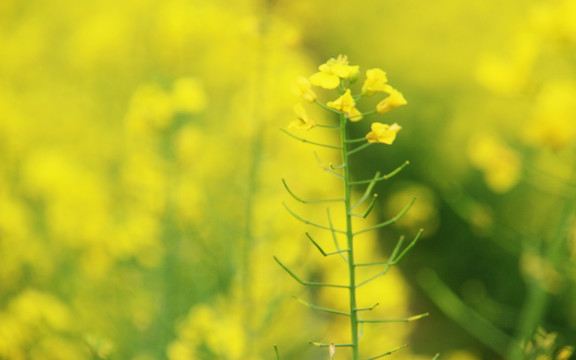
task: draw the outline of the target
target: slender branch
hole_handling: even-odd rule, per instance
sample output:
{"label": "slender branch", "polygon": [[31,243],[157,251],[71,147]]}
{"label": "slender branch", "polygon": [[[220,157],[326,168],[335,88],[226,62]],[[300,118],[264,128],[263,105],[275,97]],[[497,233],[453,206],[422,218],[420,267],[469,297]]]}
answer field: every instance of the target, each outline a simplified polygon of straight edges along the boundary
{"label": "slender branch", "polygon": [[329,169],[328,167],[322,166],[323,170],[343,180],[344,178],[345,177],[340,174]]}
{"label": "slender branch", "polygon": [[303,280],[294,273],[274,256],[275,261],[290,275],[299,283],[306,286],[328,287],[341,288],[347,288],[350,286],[346,285],[342,285],[325,283],[312,282],[306,281]]}
{"label": "slender branch", "polygon": [[[349,259],[344,256],[339,246],[337,236],[334,230],[329,209],[327,207],[327,214],[328,220],[332,235],[335,246],[338,251],[341,255],[345,262],[348,263],[349,261]],[[350,247],[348,250],[348,253],[350,253]]]}
{"label": "slender branch", "polygon": [[[388,261],[382,263],[386,266],[384,270],[358,284],[357,287],[358,288],[384,275],[388,272],[392,265],[396,263],[392,260],[393,261],[390,260],[396,258],[405,239],[405,237],[401,236],[394,249]],[[367,264],[370,265],[370,263]],[[361,266],[363,265],[358,265]]]}
{"label": "slender branch", "polygon": [[358,201],[356,204],[351,207],[351,210],[353,210],[362,203],[366,200],[371,193],[376,183],[376,179],[380,176],[380,172],[377,172],[372,180],[367,187],[363,195]]}
{"label": "slender branch", "polygon": [[388,265],[387,265],[385,269],[379,273],[361,282],[356,285],[356,288],[359,288],[364,285],[382,276],[387,274],[387,273],[390,269],[392,264]]}
{"label": "slender branch", "polygon": [[385,261],[381,261],[383,262],[377,262],[363,263],[359,263],[355,264],[356,267],[367,266],[385,265],[394,265],[394,263]]}
{"label": "slender branch", "polygon": [[316,124],[317,127],[331,129],[339,129],[339,126],[335,125]]}
{"label": "slender branch", "polygon": [[377,110],[374,110],[370,111],[363,113],[362,114],[363,117],[367,117],[377,113]]}
{"label": "slender branch", "polygon": [[315,246],[320,252],[322,255],[326,257],[327,255],[327,254],[322,248],[311,236],[307,231],[305,234],[307,237]]}
{"label": "slender branch", "polygon": [[274,347],[276,358],[278,360],[280,360],[280,357],[278,348],[276,344],[275,343]]}
{"label": "slender branch", "polygon": [[387,221],[355,232],[354,235],[356,235],[373,230],[393,224],[400,220],[415,202],[416,198],[414,197],[408,205],[403,209],[395,216],[391,219]]}
{"label": "slender branch", "polygon": [[353,149],[348,152],[348,155],[351,155],[360,151],[374,144],[369,142],[368,143],[361,145]]}
{"label": "slender branch", "polygon": [[420,229],[418,233],[413,240],[400,254],[397,258],[395,257],[394,257],[392,262],[393,264],[397,264],[404,256],[409,251],[414,247],[420,238],[423,232],[423,229]]}
{"label": "slender branch", "polygon": [[294,138],[301,141],[302,142],[307,143],[318,146],[323,147],[334,149],[341,149],[341,147],[339,146],[314,142],[298,136],[284,129],[280,128],[281,131]]}
{"label": "slender branch", "polygon": [[378,199],[378,194],[373,194],[372,200],[371,201],[365,212],[363,214],[359,214],[353,213],[350,215],[357,217],[365,219],[370,213],[374,207],[376,203],[377,197]]}
{"label": "slender branch", "polygon": [[311,225],[317,227],[321,229],[328,230],[336,232],[345,234],[347,232],[340,230],[336,229],[315,223],[305,219],[293,211],[284,203],[283,202],[284,207],[288,210],[288,212],[292,215],[297,219],[306,224]]}
{"label": "slender branch", "polygon": [[[327,172],[343,180],[344,178],[344,176],[336,172],[331,170],[332,167],[330,166],[326,166],[319,157],[317,153],[315,152],[314,151],[314,155],[320,167]],[[346,167],[344,163],[342,167]]]}
{"label": "slender branch", "polygon": [[361,308],[353,309],[356,311],[370,311],[372,310],[379,305],[379,303],[375,303],[373,306],[365,308]]}
{"label": "slender branch", "polygon": [[402,322],[410,322],[418,320],[423,318],[429,316],[429,313],[424,313],[422,314],[417,315],[407,318],[393,319],[373,320],[359,320],[359,322],[364,323],[381,323]]}
{"label": "slender branch", "polygon": [[333,314],[346,316],[350,316],[350,313],[345,312],[322,307],[312,304],[300,298],[296,297],[294,297],[297,301],[315,310],[321,311]]}
{"label": "slender branch", "polygon": [[405,240],[405,236],[400,236],[400,237],[388,260],[388,263],[391,265],[395,264],[394,260],[397,256]]}
{"label": "slender branch", "polygon": [[374,194],[372,199],[364,214],[363,213],[362,218],[366,218],[372,210],[374,208],[378,194]]}
{"label": "slender branch", "polygon": [[311,200],[306,200],[302,199],[294,194],[288,186],[285,180],[283,179],[282,178],[282,182],[285,188],[290,195],[296,200],[302,203],[308,204],[309,203],[313,203],[334,202],[341,202],[345,200],[343,199],[331,199]]}
{"label": "slender branch", "polygon": [[374,360],[385,356],[390,355],[393,353],[403,349],[407,347],[407,345],[403,345],[398,347],[397,347],[387,352],[374,357],[369,358],[366,360]]}
{"label": "slender branch", "polygon": [[328,347],[332,346],[337,347],[353,347],[353,344],[328,344],[309,341],[309,344],[320,347]]}
{"label": "slender branch", "polygon": [[347,139],[345,142],[349,144],[362,142],[367,141],[366,137],[362,137],[362,138],[351,139]]}
{"label": "slender branch", "polygon": [[357,186],[355,185],[360,185],[369,183],[375,180],[377,182],[384,180],[386,180],[392,177],[398,173],[405,167],[410,164],[408,160],[400,166],[395,169],[391,172],[380,177],[375,179],[364,180],[351,182],[350,185]]}
{"label": "slender branch", "polygon": [[[401,247],[404,241],[404,236],[400,237],[400,238],[392,253],[388,262],[383,262],[379,264],[386,265],[385,269],[379,273],[358,284],[357,288],[362,286],[384,275],[388,272],[392,265],[397,264],[403,257],[417,242],[420,238],[423,232],[423,229],[420,230],[411,243],[398,255]],[[367,263],[363,264],[359,264],[356,266],[363,266],[378,265],[378,263]]]}
{"label": "slender branch", "polygon": [[342,250],[338,249],[337,251],[329,252],[325,252],[317,242],[312,238],[310,234],[306,232],[307,233],[305,233],[308,238],[316,247],[321,253],[322,255],[326,257],[327,256],[345,252],[347,252],[350,250],[346,249]]}

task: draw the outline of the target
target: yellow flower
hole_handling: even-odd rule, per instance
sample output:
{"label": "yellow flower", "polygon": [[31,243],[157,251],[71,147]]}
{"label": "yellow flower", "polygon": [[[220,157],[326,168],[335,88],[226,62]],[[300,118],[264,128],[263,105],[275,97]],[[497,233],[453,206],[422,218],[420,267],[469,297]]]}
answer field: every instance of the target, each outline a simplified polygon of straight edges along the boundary
{"label": "yellow flower", "polygon": [[295,128],[308,130],[316,126],[315,121],[310,118],[306,112],[303,106],[298,102],[293,108],[297,118],[297,120],[294,120],[289,126],[289,128]]}
{"label": "yellow flower", "polygon": [[389,90],[389,86],[386,85],[387,81],[387,77],[385,72],[380,69],[376,68],[367,70],[366,75],[366,79],[363,85],[362,90],[362,94],[368,96],[372,96],[376,92],[386,92]]}
{"label": "yellow flower", "polygon": [[541,90],[536,99],[531,122],[525,127],[525,138],[529,143],[533,145],[546,147],[556,152],[572,145],[576,139],[576,123],[574,120],[576,113],[576,103],[573,101],[576,96],[576,86],[569,82],[559,82],[555,81],[546,83],[542,86]]}
{"label": "yellow flower", "polygon": [[386,90],[383,91],[388,92],[389,96],[377,104],[377,113],[383,114],[396,107],[408,104],[404,97],[402,93],[391,87],[385,84]]}
{"label": "yellow flower", "polygon": [[372,131],[366,135],[366,139],[371,143],[382,143],[386,144],[391,145],[394,141],[398,132],[402,129],[397,123],[390,125],[378,123],[374,122],[376,123],[372,123],[371,128]]}
{"label": "yellow flower", "polygon": [[329,59],[326,63],[319,66],[320,71],[312,75],[310,78],[311,83],[316,86],[320,86],[326,89],[335,89],[340,83],[340,79],[354,79],[359,71],[359,66],[352,66],[348,65],[348,60],[346,56],[340,55],[338,57]]}
{"label": "yellow flower", "polygon": [[351,94],[350,89],[347,89],[345,93],[339,98],[334,101],[328,102],[327,106],[340,111],[348,115],[349,119],[354,122],[362,119],[362,114],[357,110],[355,106],[355,102]]}
{"label": "yellow flower", "polygon": [[207,97],[202,84],[200,80],[194,78],[187,77],[181,78],[175,81],[173,88],[172,94],[173,110],[188,113],[198,113],[204,110],[207,105]]}
{"label": "yellow flower", "polygon": [[305,100],[309,102],[313,102],[315,101],[317,97],[313,90],[311,89],[311,85],[309,80],[307,78],[303,77],[299,77],[296,82],[294,89],[297,95],[302,97]]}
{"label": "yellow flower", "polygon": [[497,193],[504,193],[510,190],[521,180],[522,172],[522,164],[521,159],[517,152],[511,148],[498,137],[490,134],[481,134],[471,139],[468,146],[468,155],[471,165],[483,172],[485,181],[492,190]]}

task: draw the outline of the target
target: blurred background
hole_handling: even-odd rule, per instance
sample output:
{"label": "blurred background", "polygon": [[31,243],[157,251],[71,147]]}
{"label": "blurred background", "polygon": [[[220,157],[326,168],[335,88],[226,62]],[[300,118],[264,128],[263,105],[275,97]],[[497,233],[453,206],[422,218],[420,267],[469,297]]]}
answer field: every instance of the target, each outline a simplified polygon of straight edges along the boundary
{"label": "blurred background", "polygon": [[[0,359],[275,359],[273,344],[277,344],[283,359],[328,359],[328,351],[307,345],[308,340],[329,342],[347,334],[346,323],[303,306],[292,295],[315,303],[344,306],[345,296],[325,291],[309,292],[288,276],[271,258],[275,254],[304,278],[341,280],[345,273],[319,255],[303,234],[311,229],[290,216],[282,206],[283,200],[311,219],[326,221],[324,208],[298,207],[282,188],[282,177],[303,198],[324,198],[338,191],[338,183],[321,171],[311,148],[280,133],[293,119],[292,105],[299,101],[292,90],[296,77],[312,75],[328,58],[344,54],[363,71],[377,66],[387,72],[390,83],[404,94],[409,104],[384,115],[381,122],[398,122],[403,128],[393,146],[373,146],[359,156],[353,170],[357,179],[371,178],[375,171],[390,171],[408,159],[411,164],[402,173],[378,186],[379,200],[370,221],[389,220],[415,195],[418,202],[397,225],[366,237],[367,253],[389,254],[400,234],[411,236],[424,227],[424,237],[396,268],[362,296],[377,298],[379,315],[394,319],[429,311],[430,316],[416,322],[365,326],[367,357],[406,343],[409,348],[393,355],[396,359],[430,359],[439,351],[442,359],[568,359],[556,354],[563,345],[576,345],[575,238],[574,206],[576,199],[576,2],[568,0],[522,0],[420,1],[370,0],[357,2],[264,0],[69,1],[0,1]],[[354,124],[353,130],[359,138],[369,130],[369,121]],[[525,357],[514,345],[530,339],[537,330]],[[332,121],[321,110],[308,107],[320,123]],[[314,128],[315,136],[335,142],[334,135]],[[317,156],[328,164],[334,154],[320,152]]]}

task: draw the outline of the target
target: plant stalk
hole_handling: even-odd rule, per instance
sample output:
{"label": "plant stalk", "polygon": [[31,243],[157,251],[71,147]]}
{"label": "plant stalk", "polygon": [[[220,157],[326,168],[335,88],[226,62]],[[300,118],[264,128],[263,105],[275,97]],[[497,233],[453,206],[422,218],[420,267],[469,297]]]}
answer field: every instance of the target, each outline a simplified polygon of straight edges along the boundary
{"label": "plant stalk", "polygon": [[352,191],[351,186],[349,160],[349,154],[347,146],[347,135],[346,126],[348,121],[346,115],[340,114],[340,119],[342,162],[344,165],[344,198],[346,217],[346,233],[347,245],[349,250],[348,255],[349,279],[349,309],[351,330],[352,360],[359,360],[359,326],[357,314],[356,295],[355,260],[354,257],[354,235],[352,225],[352,221],[351,210],[352,212],[351,195]]}

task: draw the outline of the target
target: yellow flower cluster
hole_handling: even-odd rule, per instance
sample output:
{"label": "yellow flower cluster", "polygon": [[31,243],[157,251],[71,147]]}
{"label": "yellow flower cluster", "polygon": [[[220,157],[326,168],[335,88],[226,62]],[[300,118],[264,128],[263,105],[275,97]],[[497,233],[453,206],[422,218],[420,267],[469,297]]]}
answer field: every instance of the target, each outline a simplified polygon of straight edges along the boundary
{"label": "yellow flower cluster", "polygon": [[348,79],[353,80],[358,76],[359,66],[350,66],[348,62],[347,56],[340,55],[336,58],[331,58],[325,63],[319,66],[320,71],[312,75],[310,78],[311,83],[316,86],[320,86],[326,89],[334,89],[338,87],[341,79]]}
{"label": "yellow flower cluster", "polygon": [[[294,87],[296,94],[308,102],[318,103],[317,96],[311,85],[329,89],[341,88],[341,96],[334,100],[328,102],[324,105],[328,108],[344,114],[352,122],[360,121],[363,117],[375,113],[383,114],[398,106],[406,105],[407,102],[402,93],[390,86],[385,72],[377,68],[366,70],[366,77],[359,95],[353,96],[350,87],[344,88],[344,80],[351,84],[356,81],[359,75],[359,66],[350,66],[347,56],[339,55],[338,57],[329,59],[326,63],[319,65],[319,71],[308,78],[298,78]],[[380,123],[372,123],[370,132],[366,135],[366,140],[370,143],[392,144],[401,128],[398,124],[389,125]],[[389,95],[379,102],[374,111],[364,114],[356,107],[357,101],[363,96],[371,96],[379,92],[385,93]],[[288,126],[308,130],[318,125],[309,117],[305,109],[300,103],[293,107],[297,119]]]}

